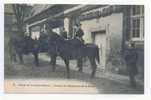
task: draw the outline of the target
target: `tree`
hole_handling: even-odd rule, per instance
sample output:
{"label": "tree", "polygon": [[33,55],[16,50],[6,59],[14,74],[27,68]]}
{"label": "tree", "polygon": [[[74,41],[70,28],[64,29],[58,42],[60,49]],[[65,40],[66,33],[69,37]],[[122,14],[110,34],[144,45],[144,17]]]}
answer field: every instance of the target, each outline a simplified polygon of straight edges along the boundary
{"label": "tree", "polygon": [[24,25],[25,18],[29,16],[31,13],[32,6],[30,6],[26,4],[13,4],[12,7],[13,5],[13,9],[16,19],[16,23],[19,33],[18,35],[22,36],[23,34],[24,36],[24,27],[25,23]]}

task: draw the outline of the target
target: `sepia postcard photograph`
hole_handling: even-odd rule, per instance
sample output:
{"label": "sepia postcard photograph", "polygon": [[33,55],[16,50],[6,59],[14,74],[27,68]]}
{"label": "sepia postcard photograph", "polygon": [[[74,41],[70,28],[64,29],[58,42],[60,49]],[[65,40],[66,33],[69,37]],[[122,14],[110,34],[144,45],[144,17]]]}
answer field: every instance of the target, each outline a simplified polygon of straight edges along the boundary
{"label": "sepia postcard photograph", "polygon": [[4,4],[4,93],[33,93],[52,94],[56,93],[71,94],[144,94],[144,46],[145,38],[144,23],[145,17],[144,13],[145,5],[125,5],[103,4],[32,4],[28,3],[22,4],[12,3],[14,4]]}

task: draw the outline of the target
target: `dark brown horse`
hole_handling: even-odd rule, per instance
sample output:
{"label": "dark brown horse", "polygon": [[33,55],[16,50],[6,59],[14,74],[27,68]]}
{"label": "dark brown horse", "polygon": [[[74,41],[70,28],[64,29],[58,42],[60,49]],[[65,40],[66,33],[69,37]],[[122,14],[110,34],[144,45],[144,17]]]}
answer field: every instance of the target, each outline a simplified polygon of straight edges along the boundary
{"label": "dark brown horse", "polygon": [[17,57],[19,58],[20,62],[20,63],[24,63],[23,56],[26,55],[31,54],[29,53],[33,54],[34,58],[35,58],[34,62],[37,67],[39,64],[38,56],[39,50],[39,45],[38,40],[33,40],[30,36],[26,36],[20,37],[14,36],[12,37],[11,37],[9,42],[10,52],[10,56],[11,60],[17,61]]}
{"label": "dark brown horse", "polygon": [[[49,54],[51,55],[51,59],[54,61],[56,60],[56,56],[60,56],[64,61],[66,66],[67,72],[67,78],[70,78],[70,72],[69,61],[72,59],[79,60],[77,61],[82,61],[83,58],[88,57],[89,61],[90,61],[92,70],[91,77],[93,78],[95,76],[96,68],[97,68],[96,61],[94,60],[100,61],[99,58],[99,50],[97,46],[98,45],[92,44],[83,44],[80,40],[76,39],[66,40],[62,37],[56,33],[52,32],[51,33],[49,37]],[[82,65],[79,66],[80,70],[82,70]],[[55,66],[53,66],[53,70],[55,70]]]}

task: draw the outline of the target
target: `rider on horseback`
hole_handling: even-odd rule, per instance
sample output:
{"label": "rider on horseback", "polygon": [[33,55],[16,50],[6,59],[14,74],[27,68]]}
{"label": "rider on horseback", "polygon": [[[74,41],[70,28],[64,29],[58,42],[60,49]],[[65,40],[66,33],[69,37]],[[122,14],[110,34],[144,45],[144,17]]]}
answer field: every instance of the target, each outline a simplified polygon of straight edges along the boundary
{"label": "rider on horseback", "polygon": [[63,26],[62,31],[60,35],[65,39],[67,39],[67,33],[64,27]]}
{"label": "rider on horseback", "polygon": [[81,28],[81,24],[76,24],[76,27],[75,38],[79,40],[83,43],[84,43],[84,41],[82,37],[83,37],[84,33],[82,29]]}

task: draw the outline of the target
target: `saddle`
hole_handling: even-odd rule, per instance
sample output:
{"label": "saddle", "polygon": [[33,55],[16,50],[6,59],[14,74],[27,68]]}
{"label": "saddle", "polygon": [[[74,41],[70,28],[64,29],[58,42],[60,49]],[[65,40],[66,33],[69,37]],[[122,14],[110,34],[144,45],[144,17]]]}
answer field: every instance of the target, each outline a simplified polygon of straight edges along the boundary
{"label": "saddle", "polygon": [[79,47],[84,46],[84,43],[80,40],[76,38],[73,39],[66,40],[66,42],[70,45],[74,46],[75,47]]}

